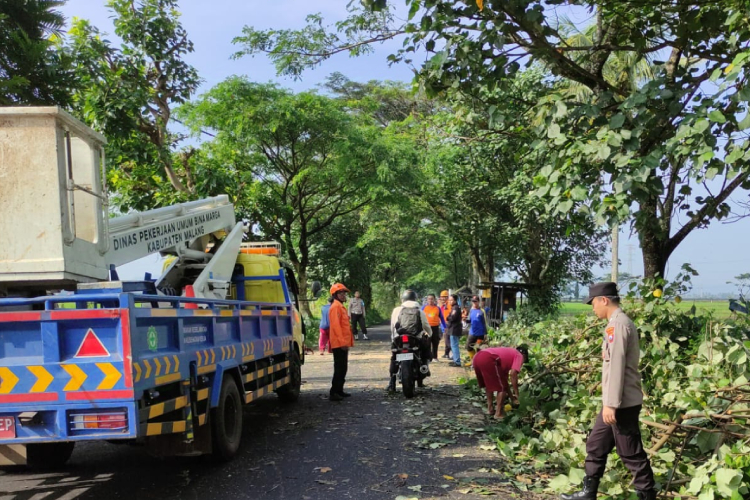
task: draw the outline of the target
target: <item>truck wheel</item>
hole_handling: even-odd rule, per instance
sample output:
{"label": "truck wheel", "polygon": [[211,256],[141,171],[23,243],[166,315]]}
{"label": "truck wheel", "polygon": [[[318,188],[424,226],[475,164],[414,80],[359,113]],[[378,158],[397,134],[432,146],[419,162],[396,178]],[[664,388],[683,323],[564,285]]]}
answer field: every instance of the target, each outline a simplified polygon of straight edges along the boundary
{"label": "truck wheel", "polygon": [[218,407],[212,409],[211,421],[212,421],[213,454],[216,459],[222,461],[228,461],[235,455],[240,445],[242,433],[242,403],[236,383],[231,376],[227,375],[223,378]]}
{"label": "truck wheel", "polygon": [[27,462],[30,467],[38,469],[56,469],[62,467],[71,457],[76,442],[60,442],[58,443],[46,443],[30,444],[26,446],[27,456]]}
{"label": "truck wheel", "polygon": [[290,383],[277,390],[277,394],[283,402],[289,403],[296,402],[299,398],[301,387],[302,378],[301,371],[301,361],[296,349],[293,348],[290,359],[290,363],[288,371],[291,379]]}
{"label": "truck wheel", "polygon": [[412,371],[412,365],[413,361],[402,361],[400,369],[401,375],[401,382],[403,393],[406,398],[410,398],[414,397],[415,393],[415,382],[414,375]]}

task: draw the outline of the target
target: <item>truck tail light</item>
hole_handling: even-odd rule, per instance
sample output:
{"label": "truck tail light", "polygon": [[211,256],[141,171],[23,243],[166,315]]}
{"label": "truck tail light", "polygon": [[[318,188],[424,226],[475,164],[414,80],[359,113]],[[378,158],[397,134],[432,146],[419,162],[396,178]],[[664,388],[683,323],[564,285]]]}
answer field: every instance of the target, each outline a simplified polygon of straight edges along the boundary
{"label": "truck tail light", "polygon": [[125,430],[128,426],[127,413],[124,409],[107,412],[82,412],[70,413],[70,429],[73,431],[98,430]]}

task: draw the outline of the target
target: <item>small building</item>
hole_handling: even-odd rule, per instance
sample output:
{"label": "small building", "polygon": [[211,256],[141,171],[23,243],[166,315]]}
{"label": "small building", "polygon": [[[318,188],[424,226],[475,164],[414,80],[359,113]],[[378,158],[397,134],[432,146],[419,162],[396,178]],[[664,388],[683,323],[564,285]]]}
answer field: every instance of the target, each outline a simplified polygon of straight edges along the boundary
{"label": "small building", "polygon": [[488,320],[491,326],[496,326],[500,324],[506,319],[508,311],[515,311],[519,305],[522,305],[523,299],[527,294],[528,289],[532,286],[524,283],[496,282],[484,282],[479,284],[478,288],[482,290],[482,297],[486,300],[485,307],[489,307]]}

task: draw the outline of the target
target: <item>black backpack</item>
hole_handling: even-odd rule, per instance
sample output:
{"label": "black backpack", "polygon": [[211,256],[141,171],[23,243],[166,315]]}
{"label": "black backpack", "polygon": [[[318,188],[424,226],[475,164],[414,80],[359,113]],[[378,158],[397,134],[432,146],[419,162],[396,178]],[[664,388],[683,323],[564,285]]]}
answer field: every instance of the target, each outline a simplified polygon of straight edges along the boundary
{"label": "black backpack", "polygon": [[423,330],[421,319],[421,310],[417,307],[403,307],[399,314],[396,326],[397,333],[415,336],[419,335]]}

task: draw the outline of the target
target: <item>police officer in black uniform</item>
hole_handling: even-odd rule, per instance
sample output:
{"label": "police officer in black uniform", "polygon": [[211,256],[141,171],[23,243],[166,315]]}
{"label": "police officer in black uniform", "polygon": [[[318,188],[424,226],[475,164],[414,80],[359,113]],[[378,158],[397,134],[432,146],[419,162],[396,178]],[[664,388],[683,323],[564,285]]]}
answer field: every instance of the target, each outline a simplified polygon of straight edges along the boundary
{"label": "police officer in black uniform", "polygon": [[562,500],[596,500],[600,480],[605,471],[608,454],[615,448],[621,459],[633,475],[633,481],[639,500],[656,500],[654,476],[648,457],[643,447],[640,431],[639,416],[643,400],[639,367],[639,337],[634,323],[620,308],[620,301],[616,283],[606,282],[591,285],[587,304],[591,304],[596,317],[609,320],[603,337],[602,400],[603,407],[587,440],[584,483],[582,490],[572,494],[561,495]]}

